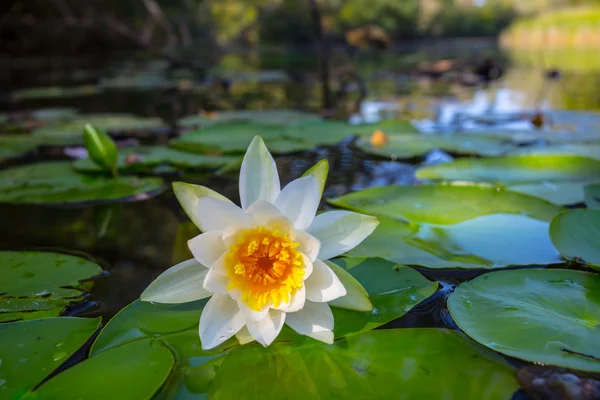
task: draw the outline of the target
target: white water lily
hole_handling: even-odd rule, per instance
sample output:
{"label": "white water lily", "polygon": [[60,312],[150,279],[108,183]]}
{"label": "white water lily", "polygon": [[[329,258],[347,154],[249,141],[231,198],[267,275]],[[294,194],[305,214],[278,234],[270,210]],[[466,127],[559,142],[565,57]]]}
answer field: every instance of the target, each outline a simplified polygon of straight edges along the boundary
{"label": "white water lily", "polygon": [[157,278],[141,296],[141,300],[162,303],[179,303],[192,301],[212,296],[201,314],[199,331],[203,349],[211,349],[235,335],[242,344],[254,340],[265,346],[272,344],[285,323],[299,333],[327,343],[333,343],[334,318],[328,302],[333,302],[340,307],[369,311],[372,307],[363,288],[347,272],[333,264],[327,265],[324,260],[341,255],[362,242],[379,225],[376,218],[347,211],[331,211],[316,215],[328,169],[327,161],[323,161],[282,189],[274,160],[260,137],[255,137],[248,149],[241,166],[239,185],[241,208],[217,193],[205,187],[174,182],[174,191],[191,220],[204,232],[187,243],[195,258],[172,267]]}

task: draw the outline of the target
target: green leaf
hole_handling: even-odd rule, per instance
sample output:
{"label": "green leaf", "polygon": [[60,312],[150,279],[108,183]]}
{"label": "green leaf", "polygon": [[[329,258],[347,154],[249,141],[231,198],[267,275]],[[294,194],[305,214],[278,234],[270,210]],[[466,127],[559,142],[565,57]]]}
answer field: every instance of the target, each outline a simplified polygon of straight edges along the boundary
{"label": "green leaf", "polygon": [[476,341],[498,352],[528,361],[600,373],[600,342],[598,338],[598,327],[600,323],[600,280],[596,274],[577,271],[556,269],[522,269],[496,272],[483,275],[460,285],[447,301],[450,313],[460,328]]}
{"label": "green leaf", "polygon": [[270,151],[276,153],[283,153],[311,149],[314,145],[297,140],[286,139],[283,135],[283,128],[277,125],[237,123],[227,123],[207,127],[201,130],[186,133],[175,139],[168,142],[170,146],[183,151],[202,153],[212,152],[235,153],[245,153],[250,144],[255,136],[261,136]]}
{"label": "green leaf", "polygon": [[[600,160],[573,155],[537,155],[520,155],[492,158],[470,159],[462,159],[447,163],[423,167],[417,170],[416,175],[418,179],[488,182],[505,184],[510,189],[540,196],[558,204],[566,204],[563,202],[583,201],[583,186],[588,183],[597,181],[600,174]],[[578,189],[578,195],[574,197],[571,192]]]}
{"label": "green leaf", "polygon": [[38,318],[50,316],[57,316],[68,304],[77,302],[82,300],[86,288],[79,282],[98,275],[103,271],[100,267],[87,259],[65,254],[45,252],[24,252],[0,251],[0,321]]}
{"label": "green leaf", "polygon": [[158,339],[166,343],[175,354],[177,362],[164,390],[171,394],[166,398],[188,398],[191,389],[198,386],[197,378],[204,365],[210,362],[222,353],[224,349],[237,345],[237,340],[233,338],[216,348],[208,351],[202,350],[198,330],[199,320],[206,300],[177,304],[156,304],[138,301],[132,303],[123,309],[110,321],[97,338],[90,352],[94,356],[126,344]]}
{"label": "green leaf", "polygon": [[172,185],[174,193],[185,212],[194,224],[202,231],[204,230],[198,217],[197,214],[199,199],[205,196],[211,197],[228,202],[232,202],[229,199],[214,191],[203,186],[190,184],[183,182],[173,182]]}
{"label": "green leaf", "polygon": [[432,185],[377,187],[352,193],[328,200],[329,204],[376,216],[385,216],[411,222],[438,224],[454,224],[485,215],[497,213],[526,215],[538,219],[550,222],[554,216],[560,212],[562,208],[534,197],[508,191],[501,187],[486,185],[469,184],[453,185],[432,184]]}
{"label": "green leaf", "polygon": [[336,338],[367,331],[376,328],[402,316],[418,304],[432,295],[437,290],[438,284],[427,279],[411,268],[380,259],[375,258],[365,259],[341,258],[334,262],[344,269],[362,285],[367,292],[374,308],[373,312],[359,312],[336,307],[332,307],[335,320],[334,332]]}
{"label": "green leaf", "polygon": [[128,114],[83,114],[69,121],[52,124],[33,131],[33,136],[49,140],[60,141],[65,144],[74,144],[82,142],[81,133],[87,123],[99,130],[108,132],[113,131],[129,131],[159,129],[164,128],[164,122],[159,118],[143,118]]}
{"label": "green leaf", "polygon": [[600,208],[600,183],[596,184],[586,185],[584,189],[585,195],[585,202],[588,208],[593,208],[597,209]]}
{"label": "green leaf", "polygon": [[[266,400],[277,399],[302,400],[316,397],[330,399],[393,399],[397,398],[418,399],[436,399],[441,398],[471,400],[508,400],[518,387],[514,369],[498,356],[475,345],[463,337],[459,332],[442,329],[390,329],[370,332],[354,336],[330,345],[309,341],[302,343],[277,343],[265,349],[255,344],[238,347],[227,354],[217,370],[207,397],[213,400],[259,398]],[[468,385],[464,382],[468,375]]]}
{"label": "green leaf", "polygon": [[483,269],[500,268],[515,265],[543,265],[561,262],[560,256],[552,244],[548,235],[549,223],[523,215],[501,214],[489,214],[452,225],[421,224],[415,223],[411,224],[386,217],[380,217],[380,223],[376,230],[358,246],[346,254],[351,257],[380,257],[393,262],[411,265],[417,265],[434,269],[450,269],[454,268],[473,269]]}
{"label": "green leaf", "polygon": [[100,318],[90,319],[62,317],[60,318],[50,318],[21,322],[13,322],[0,325],[0,390],[0,396],[4,399],[18,399],[23,394],[36,386],[41,382],[80,348],[94,333],[101,322]]}
{"label": "green leaf", "polygon": [[447,163],[423,167],[417,170],[416,174],[418,179],[439,179],[486,182],[523,183],[531,182],[597,179],[600,174],[600,161],[580,156],[570,155],[521,155],[492,158],[462,159]]}
{"label": "green leaf", "polygon": [[112,201],[130,198],[134,200],[148,198],[150,194],[157,194],[164,190],[162,179],[154,178],[123,177],[113,178],[98,176],[89,176],[77,173],[73,169],[70,162],[44,162],[7,169],[0,171],[0,202],[5,203],[66,204],[78,203],[92,201]]}
{"label": "green leaf", "polygon": [[570,210],[562,213],[555,217],[550,226],[550,236],[553,243],[564,258],[571,261],[575,260],[582,262],[595,269],[600,270],[600,210],[583,210]]}
{"label": "green leaf", "polygon": [[88,153],[90,159],[103,170],[110,172],[114,177],[116,174],[116,167],[118,152],[115,142],[105,132],[96,130],[92,125],[86,124],[84,127],[83,141]]}
{"label": "green leaf", "polygon": [[356,311],[371,312],[374,308],[369,299],[369,295],[363,286],[347,271],[333,262],[325,261],[325,262],[333,271],[346,289],[347,293],[346,295],[329,303],[332,306]]}
{"label": "green leaf", "polygon": [[329,163],[327,159],[322,159],[313,166],[306,171],[301,177],[310,176],[314,176],[317,180],[319,184],[320,192],[320,196],[321,198],[326,183],[329,171]]}
{"label": "green leaf", "polygon": [[[182,169],[199,168],[216,168],[239,161],[241,162],[241,158],[237,156],[227,156],[205,155],[190,153],[163,146],[140,146],[142,147],[127,148],[120,150],[116,165],[117,170],[122,173],[127,172],[146,172],[163,164]],[[89,159],[80,159],[73,162],[73,166],[77,171],[88,172],[97,172],[101,169]]]}
{"label": "green leaf", "polygon": [[203,115],[192,115],[181,118],[178,122],[179,125],[184,127],[205,126],[227,123],[262,124],[269,125],[278,125],[282,126],[307,121],[321,121],[320,115],[294,110],[268,110],[264,111],[256,110],[234,110],[232,111],[221,111],[216,113],[210,117]]}
{"label": "green leaf", "polygon": [[558,205],[572,205],[582,203],[585,198],[585,186],[588,185],[588,181],[580,181],[570,182],[566,181],[554,182],[549,182],[545,181],[540,183],[512,184],[507,187],[512,191],[526,194],[544,199]]}
{"label": "green leaf", "polygon": [[109,350],[91,358],[55,376],[33,392],[23,397],[23,400],[65,399],[70,398],[75,399],[102,400],[106,399],[121,400],[127,400],[131,399],[144,400],[151,399],[163,384],[169,375],[175,361],[171,351],[159,341],[145,340]]}
{"label": "green leaf", "polygon": [[517,147],[511,154],[539,154],[562,155],[577,155],[600,160],[600,144],[590,143],[557,143],[555,144],[549,144],[541,146],[533,146]]}
{"label": "green leaf", "polygon": [[467,155],[498,156],[504,154],[513,147],[504,140],[500,138],[488,137],[482,137],[470,135],[453,135],[449,136],[431,135],[421,135],[417,136],[410,134],[388,134],[388,143],[378,146],[371,145],[369,138],[362,138],[357,144],[359,148],[368,153],[386,157],[391,157],[401,159],[413,158],[424,155],[435,149],[440,149],[448,152]]}

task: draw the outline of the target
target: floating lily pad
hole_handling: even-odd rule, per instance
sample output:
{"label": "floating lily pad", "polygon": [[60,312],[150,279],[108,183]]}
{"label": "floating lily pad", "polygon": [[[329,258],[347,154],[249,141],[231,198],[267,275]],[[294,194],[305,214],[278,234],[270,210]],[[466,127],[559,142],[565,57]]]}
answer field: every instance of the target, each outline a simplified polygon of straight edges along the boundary
{"label": "floating lily pad", "polygon": [[553,220],[550,226],[550,236],[554,244],[563,257],[570,261],[577,260],[597,269],[600,270],[600,210],[571,210],[560,214]]}
{"label": "floating lily pad", "polygon": [[[562,209],[543,200],[491,186],[479,185],[454,186],[449,185],[424,185],[420,186],[393,186],[373,188],[349,194],[330,200],[331,204],[380,217],[380,223],[372,235],[346,255],[353,257],[380,257],[393,262],[410,265],[418,265],[430,268],[498,268],[512,265],[547,264],[560,262],[560,258],[550,240],[547,232],[549,223]],[[519,225],[519,231],[514,229],[515,224]],[[510,248],[510,253],[504,250]]]}
{"label": "floating lily pad", "polygon": [[335,322],[334,332],[337,338],[370,330],[389,322],[402,316],[419,303],[431,296],[437,289],[438,284],[427,279],[411,268],[378,258],[342,258],[334,262],[345,269],[360,282],[368,293],[374,308],[373,312],[359,312],[333,307]]}
{"label": "floating lily pad", "polygon": [[598,179],[600,175],[600,161],[584,157],[571,155],[525,155],[521,156],[510,156],[494,158],[470,159],[462,159],[447,163],[423,167],[417,170],[416,174],[419,179],[435,179],[485,182],[526,183],[545,181],[565,181]]}
{"label": "floating lily pad", "polygon": [[[209,367],[201,367],[222,353],[223,349],[237,345],[237,340],[231,339],[212,351],[202,351],[198,331],[199,319],[206,300],[175,305],[158,304],[136,301],[124,309],[114,317],[98,337],[92,348],[93,355],[127,343],[154,338],[158,338],[164,341],[176,352],[179,372],[173,375],[168,386],[181,396],[198,387],[197,376],[198,370]],[[435,292],[438,283],[428,280],[412,269],[382,260],[363,260],[345,259],[337,260],[339,264],[364,285],[375,307],[374,312],[360,312],[332,307],[335,319],[335,333],[338,338],[370,330],[402,316],[420,302]],[[290,329],[286,327],[278,340],[304,341],[305,337],[298,335]]]}
{"label": "floating lily pad", "polygon": [[283,136],[283,128],[277,125],[259,124],[229,123],[225,123],[207,127],[201,130],[187,133],[173,140],[169,144],[170,146],[184,151],[203,153],[210,152],[241,153],[245,152],[253,138],[257,135],[261,136],[271,151],[277,153],[283,153],[311,149],[313,145],[299,140],[287,139]]}
{"label": "floating lily pad", "polygon": [[351,257],[380,257],[393,262],[410,265],[416,265],[436,269],[457,268],[470,269],[499,268],[516,265],[541,265],[561,263],[560,256],[552,244],[548,236],[549,223],[523,215],[501,214],[491,214],[482,216],[453,225],[420,224],[416,223],[411,224],[386,217],[380,217],[380,224],[368,238],[354,249],[346,254]]}
{"label": "floating lily pad", "polygon": [[81,301],[87,288],[79,283],[100,274],[103,270],[96,264],[83,258],[65,254],[45,252],[22,252],[0,251],[0,322],[57,316],[61,313],[68,304]]}
{"label": "floating lily pad", "polygon": [[543,146],[535,146],[519,147],[511,153],[520,155],[529,154],[563,155],[577,155],[600,160],[600,144],[596,143],[563,143],[559,144],[551,144]]}
{"label": "floating lily pad", "polygon": [[372,145],[367,137],[358,142],[358,147],[368,153],[386,157],[403,158],[411,158],[421,156],[435,149],[439,149],[445,151],[460,154],[471,155],[496,156],[504,154],[513,147],[501,139],[490,137],[474,137],[471,135],[454,135],[450,136],[432,135],[395,134],[388,136],[386,144],[378,145]]}
{"label": "floating lily pad", "polygon": [[22,134],[20,135],[5,135],[0,136],[0,161],[18,157],[30,152],[36,151],[40,141],[28,135]]}
{"label": "floating lily pad", "polygon": [[[186,152],[175,149],[162,146],[156,146],[154,147],[141,147],[120,149],[117,164],[117,168],[119,172],[145,171],[163,164],[167,164],[175,167],[184,169],[191,168],[214,168],[238,161],[241,157],[233,156],[228,156],[206,155]],[[77,170],[84,172],[102,172],[101,168],[88,158],[75,161],[72,166]]]}
{"label": "floating lily pad", "polygon": [[600,183],[595,184],[586,185],[584,189],[585,201],[586,205],[590,208],[600,208]]}
{"label": "floating lily pad", "polygon": [[144,118],[129,114],[90,114],[88,115],[79,115],[78,118],[66,122],[48,125],[47,127],[40,128],[33,131],[33,135],[46,138],[58,138],[63,139],[69,142],[80,142],[85,124],[90,124],[99,130],[110,132],[111,131],[122,131],[145,130],[165,128],[164,122],[159,118]]}
{"label": "floating lily pad", "polygon": [[277,125],[281,126],[306,121],[321,121],[320,115],[293,110],[275,110],[263,111],[251,110],[243,111],[222,111],[211,113],[187,116],[179,120],[178,124],[183,127],[196,126],[206,126],[223,123],[229,123],[234,122],[238,123],[257,124]]}
{"label": "floating lily pad", "polygon": [[[266,349],[256,345],[242,346],[231,351],[217,370],[209,389],[208,398],[215,400],[260,398],[265,400],[322,398],[333,399],[351,398],[356,399],[435,399],[448,398],[480,400],[509,399],[518,386],[514,369],[499,357],[473,344],[458,332],[442,329],[395,329],[370,332],[348,338],[330,346],[312,341],[299,344],[277,343]],[[468,375],[468,385],[464,382]]]}
{"label": "floating lily pad", "polygon": [[376,216],[385,216],[411,222],[439,224],[453,224],[477,217],[497,213],[528,215],[534,218],[550,222],[554,216],[560,212],[562,208],[534,197],[512,192],[498,186],[471,184],[450,185],[446,184],[431,184],[429,185],[376,187],[348,194],[332,199],[328,199],[329,204]]}
{"label": "floating lily pad", "polygon": [[49,122],[64,121],[77,118],[79,113],[77,109],[65,107],[66,108],[47,108],[35,110],[31,112],[31,116],[36,120],[45,122]]}
{"label": "floating lily pad", "polygon": [[0,202],[7,203],[33,203],[56,204],[78,203],[92,201],[112,201],[129,198],[136,199],[146,198],[151,194],[160,193],[164,188],[162,180],[158,178],[120,177],[114,178],[84,175],[74,171],[70,162],[45,162],[8,169],[0,171]]}
{"label": "floating lily pad", "polygon": [[23,89],[13,92],[11,96],[14,101],[39,99],[56,98],[61,98],[78,97],[92,95],[99,93],[101,91],[98,87],[91,85],[83,85],[85,86],[71,87],[44,87]]}
{"label": "floating lily pad", "polygon": [[145,340],[109,350],[91,358],[57,375],[32,392],[23,397],[23,400],[65,399],[70,398],[77,399],[98,400],[110,399],[117,400],[127,400],[131,399],[142,400],[151,399],[163,384],[169,375],[175,361],[171,351],[160,341]]}
{"label": "floating lily pad", "polygon": [[588,371],[600,372],[600,342],[598,338],[598,327],[600,323],[600,280],[596,274],[570,270],[550,269],[524,269],[489,273],[460,285],[448,300],[450,313],[460,328],[478,342],[494,350],[510,356],[537,363],[549,364]]}
{"label": "floating lily pad", "polygon": [[0,325],[0,398],[5,399],[17,399],[40,383],[84,344],[94,333],[101,322],[101,318],[91,319],[63,317],[59,318],[51,318],[20,322],[13,322]]}
{"label": "floating lily pad", "polygon": [[524,155],[479,159],[463,159],[443,164],[423,167],[417,170],[416,175],[418,179],[489,182],[504,184],[510,189],[540,197],[558,204],[571,204],[583,201],[583,189],[586,184],[597,181],[600,176],[600,161],[580,156],[568,155]]}

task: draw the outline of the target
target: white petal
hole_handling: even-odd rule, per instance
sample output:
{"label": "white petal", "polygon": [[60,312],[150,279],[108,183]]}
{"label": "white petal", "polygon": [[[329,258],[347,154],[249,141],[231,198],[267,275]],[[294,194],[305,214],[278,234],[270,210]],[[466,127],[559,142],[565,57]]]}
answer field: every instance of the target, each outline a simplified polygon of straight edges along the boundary
{"label": "white petal", "polygon": [[239,189],[242,208],[246,209],[255,202],[259,200],[264,200],[273,204],[280,191],[280,182],[275,162],[265,145],[261,137],[256,136],[249,146],[242,162],[239,181]]}
{"label": "white petal", "polygon": [[321,244],[319,240],[313,236],[309,234],[304,231],[296,231],[296,236],[295,241],[301,245],[298,248],[298,250],[307,255],[312,262],[318,257],[320,250]]}
{"label": "white petal", "polygon": [[205,307],[200,318],[199,331],[203,349],[207,350],[215,347],[224,342],[238,332],[244,325],[244,318],[235,301],[230,296],[215,294],[208,302]]}
{"label": "white petal", "polygon": [[314,176],[307,176],[295,180],[290,183],[284,188],[276,199],[275,204],[279,209],[293,224],[295,228],[304,230],[310,226],[315,216],[320,200],[320,195],[319,184],[317,180]]}
{"label": "white petal", "polygon": [[256,311],[250,308],[242,301],[238,299],[238,305],[240,309],[243,313],[246,320],[249,321],[259,321],[265,318],[268,314],[270,308],[270,304],[263,307],[263,309]]}
{"label": "white petal", "polygon": [[205,231],[222,231],[230,225],[239,224],[249,218],[239,207],[232,203],[210,197],[203,197],[198,200],[198,218]]}
{"label": "white petal", "polygon": [[304,280],[308,279],[311,275],[313,271],[313,263],[308,256],[302,253],[301,254],[303,259],[302,261],[305,269]]}
{"label": "white petal", "polygon": [[286,315],[286,323],[294,330],[299,333],[330,344],[333,342],[333,333],[331,332],[334,326],[334,319],[329,305],[325,303],[317,303],[306,301],[303,309],[294,313],[290,313]]}
{"label": "white petal", "polygon": [[200,265],[196,259],[191,259],[178,264],[170,268],[164,272],[152,282],[140,296],[142,301],[150,301],[160,303],[180,303],[189,302],[209,297],[213,293],[206,291],[203,287],[203,282],[207,273],[207,269]]}
{"label": "white petal", "polygon": [[285,321],[286,314],[280,311],[274,310],[270,310],[266,317],[259,321],[247,321],[246,325],[251,335],[260,343],[264,346],[268,346],[273,342],[280,332]]}
{"label": "white petal", "polygon": [[246,326],[244,326],[241,330],[236,333],[236,337],[241,345],[242,345],[255,341],[256,339],[251,335]]}
{"label": "white petal", "polygon": [[288,313],[289,313],[298,311],[304,307],[306,297],[304,285],[302,288],[298,289],[294,296],[293,295],[289,304],[282,303],[279,307],[275,309]]}
{"label": "white petal", "polygon": [[203,287],[207,290],[213,293],[222,294],[227,294],[228,292],[227,288],[229,281],[229,279],[226,274],[225,267],[226,254],[223,254],[220,258],[211,265],[204,281]]}
{"label": "white petal", "polygon": [[188,246],[195,259],[203,265],[208,268],[220,257],[227,251],[222,239],[222,231],[211,231],[199,235],[188,241]]}
{"label": "white petal", "polygon": [[201,198],[206,196],[216,198],[226,202],[230,202],[230,200],[218,193],[210,189],[203,186],[195,185],[182,182],[173,182],[172,186],[175,194],[183,209],[192,221],[202,232],[207,230],[203,225],[198,214],[199,211],[198,202]]}
{"label": "white petal", "polygon": [[344,253],[354,248],[373,232],[379,223],[378,219],[374,217],[347,211],[329,211],[316,216],[311,226],[307,231],[321,242],[321,248],[318,258],[324,260],[335,257]]}
{"label": "white petal", "polygon": [[305,282],[307,299],[314,302],[328,302],[340,297],[346,295],[346,290],[340,280],[330,267],[322,261],[318,259],[313,264],[313,272],[309,278]]}
{"label": "white petal", "polygon": [[256,222],[258,224],[262,225],[267,223],[271,220],[284,217],[279,209],[273,204],[263,200],[259,200],[249,206],[246,212],[252,216]]}

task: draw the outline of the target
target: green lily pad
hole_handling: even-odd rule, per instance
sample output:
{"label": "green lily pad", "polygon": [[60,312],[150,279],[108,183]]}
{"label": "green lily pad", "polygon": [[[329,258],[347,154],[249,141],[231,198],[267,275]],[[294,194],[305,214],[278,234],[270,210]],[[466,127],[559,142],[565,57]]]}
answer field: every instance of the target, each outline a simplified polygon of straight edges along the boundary
{"label": "green lily pad", "polygon": [[581,203],[585,200],[585,187],[590,183],[587,181],[579,181],[571,182],[565,181],[551,182],[545,181],[540,183],[522,184],[511,184],[508,188],[512,191],[526,194],[544,199],[558,205],[571,205]]}
{"label": "green lily pad", "polygon": [[485,215],[497,213],[526,215],[538,219],[550,222],[554,216],[560,212],[562,208],[540,199],[506,190],[503,187],[479,184],[463,184],[459,185],[439,184],[404,186],[396,185],[372,188],[348,194],[332,199],[328,199],[329,204],[376,216],[385,216],[415,223],[448,224],[454,224]]}
{"label": "green lily pad", "polygon": [[27,153],[35,151],[39,145],[38,141],[27,135],[21,134],[23,135],[12,135],[0,136],[0,161],[18,157]]}
{"label": "green lily pad", "polygon": [[[146,171],[162,164],[167,164],[175,167],[184,169],[191,168],[216,168],[238,161],[240,158],[236,156],[227,156],[205,155],[180,151],[172,148],[161,146],[149,147],[141,147],[120,149],[117,164],[117,170],[120,172],[133,172]],[[74,161],[73,166],[76,170],[84,172],[103,172],[93,161],[87,158]]]}
{"label": "green lily pad", "polygon": [[[506,190],[499,187],[484,185],[423,185],[419,186],[398,186],[378,187],[348,194],[328,201],[332,204],[379,217],[380,223],[372,235],[354,249],[346,254],[351,257],[380,257],[393,262],[409,265],[418,265],[430,268],[498,268],[514,265],[542,265],[560,262],[560,258],[549,238],[547,232],[550,220],[564,209],[540,199]],[[519,230],[515,231],[512,224],[518,224]],[[510,253],[504,250],[511,247]]]}
{"label": "green lily pad", "polygon": [[460,285],[449,298],[448,305],[451,315],[461,329],[476,341],[498,352],[528,361],[600,373],[600,342],[598,338],[598,327],[600,323],[600,280],[596,274],[570,270],[550,269],[523,269],[495,272],[483,275]]}
{"label": "green lily pad", "polygon": [[61,313],[68,304],[81,301],[87,287],[80,285],[81,281],[89,279],[102,273],[102,269],[96,264],[84,258],[65,254],[45,252],[24,252],[0,251],[0,322],[57,316]]}
{"label": "green lily pad", "polygon": [[36,120],[45,122],[49,122],[64,121],[74,119],[78,117],[79,112],[77,109],[65,107],[66,108],[47,108],[35,110],[31,112],[31,116]]}
{"label": "green lily pad", "polygon": [[297,140],[288,139],[283,136],[283,128],[277,125],[261,124],[229,123],[217,124],[219,125],[209,126],[201,130],[187,133],[171,141],[168,145],[183,151],[203,153],[210,152],[237,153],[244,153],[255,135],[261,136],[271,151],[277,153],[283,153],[310,149],[314,145]]}
{"label": "green lily pad", "polygon": [[591,267],[600,270],[600,210],[569,210],[555,217],[550,226],[550,236],[554,244],[563,257],[570,261],[577,260],[585,263]]}
{"label": "green lily pad", "polygon": [[[206,300],[170,305],[136,301],[124,309],[112,319],[98,337],[92,348],[93,355],[124,344],[155,338],[162,340],[175,352],[178,360],[177,371],[172,375],[167,389],[184,399],[186,394],[198,389],[198,374],[203,374],[212,368],[212,364],[223,350],[237,345],[237,340],[231,339],[215,349],[208,351],[202,350],[198,332],[199,319]],[[335,335],[339,338],[373,329],[402,316],[420,302],[434,293],[437,288],[437,282],[431,282],[412,269],[382,260],[367,260],[341,259],[336,262],[363,284],[373,302],[375,309],[371,312],[361,312],[332,307],[335,319]],[[278,340],[302,342],[306,339],[285,327]]]}
{"label": "green lily pad", "polygon": [[101,318],[93,319],[63,317],[59,318],[51,318],[20,322],[13,322],[0,325],[0,397],[4,399],[17,399],[41,382],[74,353],[92,336],[100,324]]}
{"label": "green lily pad", "polygon": [[281,126],[306,121],[321,121],[320,115],[293,110],[271,110],[265,111],[251,110],[243,111],[221,111],[214,113],[209,116],[200,114],[183,117],[177,122],[181,127],[200,126],[206,126],[218,124],[235,122],[237,123],[256,124],[277,125]]}
{"label": "green lily pad", "polygon": [[167,384],[167,391],[177,398],[189,398],[191,389],[197,382],[193,370],[198,369],[221,354],[225,348],[237,345],[237,340],[231,339],[220,346],[208,351],[202,350],[198,330],[199,320],[206,300],[177,304],[154,304],[137,300],[122,310],[110,321],[97,338],[92,347],[91,354],[95,357],[125,344],[129,346],[133,343],[159,339],[168,345],[175,353],[177,362],[174,370]]}
{"label": "green lily pad", "polygon": [[66,143],[78,143],[82,142],[82,137],[83,129],[86,124],[90,124],[99,130],[108,132],[113,131],[123,131],[142,130],[159,129],[165,127],[164,122],[159,118],[144,118],[129,114],[83,114],[72,120],[60,123],[52,124],[45,127],[34,130],[33,135],[40,137],[57,140],[62,139]]}
{"label": "green lily pad", "polygon": [[561,263],[560,256],[552,244],[548,236],[549,223],[523,215],[503,214],[489,214],[452,225],[407,223],[387,217],[379,217],[380,223],[374,232],[358,246],[346,254],[351,257],[380,257],[393,262],[409,265],[416,265],[434,269],[484,269],[499,268],[516,265],[541,265]]}
{"label": "green lily pad", "polygon": [[164,383],[170,373],[175,361],[171,352],[162,342],[147,340],[108,350],[81,363],[52,378],[33,392],[28,393],[22,400],[34,400],[72,398],[94,400],[112,399],[117,400],[137,399],[144,400],[151,399]]}
{"label": "green lily pad", "polygon": [[500,183],[506,185],[509,189],[537,196],[558,204],[571,204],[583,201],[583,189],[586,184],[597,181],[600,174],[600,161],[580,156],[570,155],[537,155],[533,154],[481,159],[463,159],[443,164],[423,167],[417,170],[416,175],[418,179],[425,179],[459,181],[470,181]]}
{"label": "green lily pad", "polygon": [[364,286],[374,307],[373,312],[360,312],[332,307],[335,321],[334,333],[336,337],[342,337],[374,329],[402,316],[418,304],[435,293],[439,283],[430,281],[411,268],[378,258],[341,258],[334,262],[346,270]]}
{"label": "green lily pad", "polygon": [[164,188],[162,180],[158,178],[120,177],[112,178],[80,174],[73,170],[70,162],[44,162],[7,169],[0,171],[0,203],[33,203],[56,204],[78,203],[92,201],[112,201],[129,198],[138,199],[147,198],[151,194],[160,193]]}
{"label": "green lily pad", "polygon": [[519,147],[511,153],[520,155],[529,154],[563,155],[577,155],[600,160],[600,144],[596,143],[561,143],[557,144],[551,144],[543,146],[535,146]]}
{"label": "green lily pad", "polygon": [[460,154],[469,155],[496,156],[504,154],[513,147],[501,139],[490,137],[475,137],[471,135],[456,135],[448,136],[432,135],[394,134],[388,136],[388,143],[377,146],[372,145],[367,137],[358,142],[358,147],[368,153],[386,157],[392,157],[401,159],[421,156],[435,149],[440,149],[444,151]]}
{"label": "green lily pad", "polygon": [[[236,348],[226,355],[210,385],[208,398],[215,400],[260,398],[265,399],[302,399],[315,398],[340,399],[344,398],[363,399],[392,399],[396,398],[419,399],[509,399],[518,386],[514,369],[498,356],[473,344],[458,332],[442,329],[394,329],[369,332],[348,338],[331,345],[325,345],[312,341],[299,344],[277,343],[266,349],[255,345],[249,345]],[[468,375],[468,385],[464,380]]]}
{"label": "green lily pad", "polygon": [[552,181],[596,180],[600,174],[600,161],[580,156],[570,155],[519,155],[493,158],[471,159],[462,159],[447,163],[423,167],[417,170],[416,174],[418,179],[452,180],[486,182],[521,183],[536,183],[542,181]]}
{"label": "green lily pad", "polygon": [[592,184],[585,186],[584,190],[585,202],[588,208],[596,208],[594,209],[600,208],[600,183]]}
{"label": "green lily pad", "polygon": [[73,87],[47,87],[29,88],[16,91],[11,94],[12,100],[17,101],[38,99],[59,98],[63,98],[87,96],[96,94],[101,91],[98,87],[90,85],[83,85],[85,86]]}

